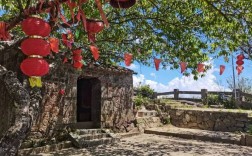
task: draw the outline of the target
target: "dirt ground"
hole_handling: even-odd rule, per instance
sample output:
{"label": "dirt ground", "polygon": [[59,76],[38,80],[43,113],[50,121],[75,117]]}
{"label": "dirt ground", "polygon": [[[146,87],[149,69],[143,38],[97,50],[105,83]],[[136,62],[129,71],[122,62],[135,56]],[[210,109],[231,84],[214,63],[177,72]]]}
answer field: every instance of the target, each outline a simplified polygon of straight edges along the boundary
{"label": "dirt ground", "polygon": [[93,147],[86,149],[76,149],[72,148],[48,154],[39,154],[39,156],[97,156],[101,155],[108,156],[118,156],[122,155],[127,156],[252,156],[252,147],[248,147],[228,144],[224,144],[191,140],[189,140],[178,138],[162,136],[146,134],[139,135],[123,139],[118,143],[110,145],[102,145],[97,147]]}

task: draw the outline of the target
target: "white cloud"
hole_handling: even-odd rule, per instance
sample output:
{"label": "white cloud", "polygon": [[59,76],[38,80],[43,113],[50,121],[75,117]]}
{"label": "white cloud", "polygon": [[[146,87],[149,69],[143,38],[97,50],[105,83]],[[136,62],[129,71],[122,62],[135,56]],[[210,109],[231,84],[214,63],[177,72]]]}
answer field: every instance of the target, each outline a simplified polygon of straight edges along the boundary
{"label": "white cloud", "polygon": [[156,74],[154,73],[150,73],[150,76],[154,77],[155,78],[156,78]]}
{"label": "white cloud", "polygon": [[135,75],[133,75],[133,86],[136,87],[140,85],[142,85],[145,80],[145,78],[143,74],[141,74],[137,76]]}
{"label": "white cloud", "polygon": [[139,68],[139,66],[135,64],[132,63],[131,65],[126,68],[128,68],[132,70],[135,70]]}
{"label": "white cloud", "polygon": [[162,92],[173,91],[173,89],[178,89],[182,91],[199,91],[202,89],[206,89],[210,91],[229,91],[228,89],[220,85],[216,82],[216,78],[214,74],[215,71],[219,71],[217,70],[219,69],[213,68],[209,70],[208,70],[204,77],[200,78],[197,79],[199,80],[194,80],[193,77],[193,75],[188,76],[190,77],[183,76],[179,78],[180,77],[177,77],[168,82],[167,83],[167,84],[160,83],[156,81],[146,79],[143,74],[133,76],[134,86],[139,86],[139,84],[143,85],[144,84],[150,85],[151,88],[158,92]]}
{"label": "white cloud", "polygon": [[170,88],[177,89],[185,91],[199,91],[202,89],[206,89],[210,91],[224,91],[225,89],[224,87],[217,84],[215,74],[214,76],[214,72],[218,69],[213,69],[213,68],[209,70],[208,70],[204,77],[200,78],[197,79],[199,80],[194,80],[193,77],[193,75],[188,76],[190,77],[183,76],[180,78],[177,77],[172,80],[168,83],[168,87]]}

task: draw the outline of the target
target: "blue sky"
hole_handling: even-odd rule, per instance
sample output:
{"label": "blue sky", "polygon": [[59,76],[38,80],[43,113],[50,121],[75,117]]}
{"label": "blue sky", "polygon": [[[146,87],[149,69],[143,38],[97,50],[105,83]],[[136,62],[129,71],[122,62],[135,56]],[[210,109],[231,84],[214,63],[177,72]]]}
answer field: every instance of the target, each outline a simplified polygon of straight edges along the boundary
{"label": "blue sky", "polygon": [[[214,91],[220,90],[221,91],[229,91],[228,86],[226,80],[232,77],[232,71],[231,56],[228,63],[224,62],[224,58],[220,56],[220,58],[209,61],[213,66],[213,68],[206,72],[206,77],[200,78],[196,81],[191,76],[187,77],[183,76],[180,72],[180,69],[174,70],[165,70],[161,69],[158,71],[155,70],[154,64],[150,67],[145,66],[138,63],[134,62],[132,64],[129,68],[133,70],[139,74],[133,76],[134,82],[134,86],[138,86],[140,81],[142,85],[143,84],[148,84],[154,89],[159,92],[171,91],[177,88],[181,90],[194,90],[196,91],[202,89],[206,89]],[[245,77],[252,78],[252,68],[251,61],[245,60],[243,73],[241,73],[239,77]],[[225,65],[226,69],[222,75],[219,75],[219,65]],[[236,69],[235,72],[236,82],[238,78]],[[236,60],[236,54],[234,54],[234,64]],[[123,63],[119,64],[123,66]]]}

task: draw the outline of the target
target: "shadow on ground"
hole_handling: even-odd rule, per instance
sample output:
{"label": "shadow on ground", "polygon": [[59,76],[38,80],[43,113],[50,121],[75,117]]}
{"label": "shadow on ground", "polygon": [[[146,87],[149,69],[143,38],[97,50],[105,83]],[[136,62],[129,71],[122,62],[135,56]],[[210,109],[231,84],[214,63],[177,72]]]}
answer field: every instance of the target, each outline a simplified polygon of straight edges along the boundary
{"label": "shadow on ground", "polygon": [[252,156],[252,148],[248,147],[227,144],[223,144],[207,142],[191,140],[182,139],[162,136],[148,135],[144,134],[141,135],[121,140],[121,142],[109,145],[103,145],[96,147],[92,147],[84,149],[75,149],[73,148],[47,154],[40,154],[40,156],[71,156],[71,155],[75,156],[90,155],[99,156],[103,155],[112,156],[124,155],[131,156],[141,156],[145,155],[152,156],[159,156],[163,155],[170,156],[202,156],[206,155],[210,156]]}

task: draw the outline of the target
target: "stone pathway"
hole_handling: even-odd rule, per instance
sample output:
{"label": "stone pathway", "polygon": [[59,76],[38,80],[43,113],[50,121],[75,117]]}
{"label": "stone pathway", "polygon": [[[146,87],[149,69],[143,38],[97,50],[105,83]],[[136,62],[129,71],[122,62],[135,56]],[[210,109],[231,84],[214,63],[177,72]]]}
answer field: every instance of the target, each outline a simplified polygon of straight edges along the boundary
{"label": "stone pathway", "polygon": [[111,145],[102,145],[95,147],[84,149],[76,149],[72,148],[48,154],[39,154],[36,156],[97,156],[102,155],[109,156],[119,156],[123,155],[128,156],[252,156],[252,148],[250,147],[241,146],[229,144],[224,144],[208,142],[189,140],[178,138],[148,134],[139,135],[121,139],[121,142]]}
{"label": "stone pathway", "polygon": [[[178,137],[188,139],[192,139],[205,141],[218,142],[234,144],[241,145],[242,142],[241,139],[241,134],[228,132],[214,131],[202,130],[198,129],[180,128],[171,125],[167,125],[167,126],[152,128],[145,130],[144,132],[148,134],[152,134],[169,136]],[[242,144],[243,146],[244,144],[244,143]]]}

